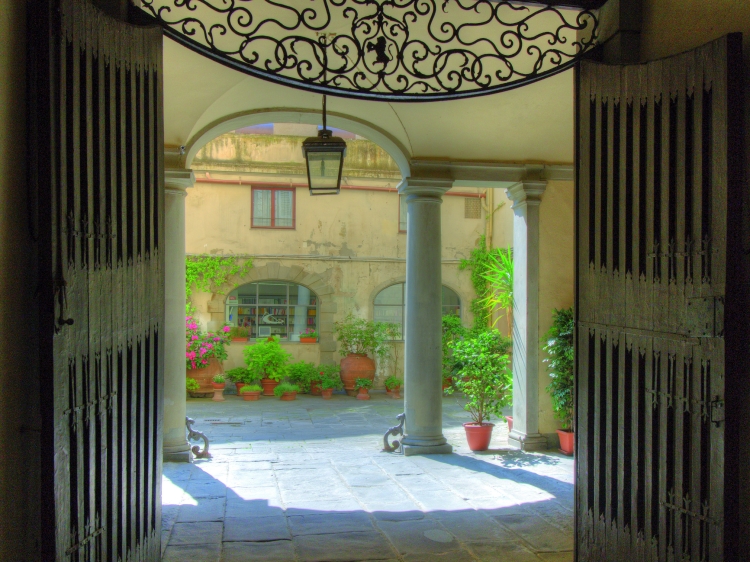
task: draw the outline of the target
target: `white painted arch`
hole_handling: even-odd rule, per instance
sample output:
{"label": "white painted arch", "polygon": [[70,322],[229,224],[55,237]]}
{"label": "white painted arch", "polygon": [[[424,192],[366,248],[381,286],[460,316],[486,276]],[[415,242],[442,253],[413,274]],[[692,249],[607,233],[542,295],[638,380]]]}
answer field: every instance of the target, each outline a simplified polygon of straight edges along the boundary
{"label": "white painted arch", "polygon": [[[185,167],[189,168],[198,151],[209,142],[221,135],[241,128],[268,123],[295,123],[317,125],[321,124],[321,111],[297,108],[292,109],[270,108],[250,111],[225,117],[208,125],[191,138],[185,146]],[[385,150],[394,160],[399,168],[402,177],[410,177],[410,155],[407,149],[391,134],[375,125],[359,118],[336,112],[327,112],[327,122],[332,126],[365,137]]]}

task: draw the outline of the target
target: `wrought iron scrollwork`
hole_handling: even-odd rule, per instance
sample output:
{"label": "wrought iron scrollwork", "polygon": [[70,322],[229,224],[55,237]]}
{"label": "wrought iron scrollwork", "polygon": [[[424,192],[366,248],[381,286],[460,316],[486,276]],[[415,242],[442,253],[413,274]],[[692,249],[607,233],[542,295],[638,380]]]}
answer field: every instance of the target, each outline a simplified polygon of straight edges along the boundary
{"label": "wrought iron scrollwork", "polygon": [[186,425],[188,433],[188,440],[194,440],[203,439],[204,443],[203,451],[201,451],[199,445],[194,445],[191,449],[196,458],[212,458],[212,456],[209,452],[209,441],[205,434],[194,430],[192,426],[196,421],[186,416]]}
{"label": "wrought iron scrollwork", "polygon": [[393,436],[404,435],[405,412],[396,416],[400,423],[399,424],[388,429],[383,438],[383,451],[388,452],[394,452],[401,449],[402,443],[395,438],[390,445],[388,441],[389,436]]}
{"label": "wrought iron scrollwork", "polygon": [[140,8],[163,25],[168,36],[224,64],[257,77],[308,90],[350,97],[396,101],[427,101],[468,97],[501,91],[534,81],[566,69],[596,44],[598,21],[594,11],[494,0],[294,0],[283,2],[272,0],[141,0]]}

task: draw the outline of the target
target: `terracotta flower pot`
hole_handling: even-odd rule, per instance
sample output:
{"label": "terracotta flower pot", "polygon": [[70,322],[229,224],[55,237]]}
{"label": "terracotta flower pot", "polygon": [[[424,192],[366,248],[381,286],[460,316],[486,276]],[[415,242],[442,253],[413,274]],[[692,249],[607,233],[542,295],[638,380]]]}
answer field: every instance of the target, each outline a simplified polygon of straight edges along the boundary
{"label": "terracotta flower pot", "polygon": [[442,389],[443,391],[448,388],[452,386],[452,378],[448,378],[448,379],[443,380],[442,385]]}
{"label": "terracotta flower pot", "polygon": [[241,382],[235,382],[236,390],[238,395],[241,395],[241,390],[245,385],[245,383]]}
{"label": "terracotta flower pot", "polygon": [[247,335],[243,337],[233,337],[231,338],[231,342],[236,343],[247,343],[248,339]]}
{"label": "terracotta flower pot", "polygon": [[280,400],[283,401],[292,401],[296,399],[297,392],[285,392],[281,395]]}
{"label": "terracotta flower pot", "polygon": [[225,388],[226,384],[227,383],[221,383],[211,382],[211,384],[214,390],[221,389],[223,390]]}
{"label": "terracotta flower pot", "polygon": [[261,393],[261,391],[248,391],[250,392],[246,392],[242,393],[242,398],[246,401],[258,401],[260,397]]}
{"label": "terracotta flower pot", "polygon": [[316,343],[318,338],[314,337],[300,337],[300,343],[310,344],[312,343]]}
{"label": "terracotta flower pot", "polygon": [[212,399],[214,401],[225,401],[224,397],[223,396],[224,389],[222,388],[214,388],[214,393]]}
{"label": "terracotta flower pot", "polygon": [[491,440],[494,424],[490,423],[484,423],[480,425],[473,422],[463,424],[466,434],[467,440],[469,447],[472,451],[483,451],[488,449]]}
{"label": "terracotta flower pot", "polygon": [[370,400],[369,389],[360,387],[358,390],[358,395],[357,393],[356,397],[358,400]]}
{"label": "terracotta flower pot", "polygon": [[513,427],[513,417],[509,416],[506,416],[507,421],[508,425],[508,429],[509,433],[512,431]]}
{"label": "terracotta flower pot", "polygon": [[365,378],[372,381],[375,377],[375,361],[363,354],[349,354],[340,362],[341,372],[341,380],[343,381],[346,392],[349,396],[357,396],[357,391],[354,384],[357,378]]}
{"label": "terracotta flower pot", "polygon": [[396,399],[400,398],[400,386],[398,386],[391,389],[387,389],[387,394],[392,398]]}
{"label": "terracotta flower pot", "polygon": [[192,391],[192,395],[202,395],[204,398],[213,394],[212,380],[215,375],[224,373],[222,364],[217,358],[209,358],[206,367],[195,369],[186,369],[186,376],[193,378],[199,383],[199,389]]}
{"label": "terracotta flower pot", "polygon": [[274,388],[280,384],[280,382],[273,379],[263,378],[261,381],[261,385],[263,389],[263,396],[274,396]]}
{"label": "terracotta flower pot", "polygon": [[575,435],[573,431],[568,430],[564,430],[558,429],[557,432],[559,437],[560,443],[560,450],[563,454],[570,455],[574,455],[575,443]]}
{"label": "terracotta flower pot", "polygon": [[[320,386],[320,381],[315,381],[310,383],[310,394],[314,396],[320,396],[322,390]],[[330,389],[328,390],[332,390],[334,389]]]}
{"label": "terracotta flower pot", "polygon": [[321,389],[321,394],[323,399],[328,400],[332,399],[333,389],[334,391],[333,387],[328,389]]}

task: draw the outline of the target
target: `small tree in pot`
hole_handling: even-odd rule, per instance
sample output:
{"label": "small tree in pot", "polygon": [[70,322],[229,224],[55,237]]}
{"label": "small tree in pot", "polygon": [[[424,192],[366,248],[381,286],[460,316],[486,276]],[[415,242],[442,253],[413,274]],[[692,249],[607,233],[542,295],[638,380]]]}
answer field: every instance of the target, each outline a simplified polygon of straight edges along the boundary
{"label": "small tree in pot", "polygon": [[249,374],[252,379],[260,378],[264,396],[273,396],[273,390],[288,373],[288,363],[291,355],[282,348],[277,338],[271,337],[266,340],[257,342],[253,345],[244,348],[243,353]]}
{"label": "small tree in pot", "polygon": [[550,373],[551,381],[546,389],[550,396],[555,417],[562,423],[562,429],[557,430],[560,439],[561,451],[566,454],[573,454],[574,448],[574,333],[575,325],[572,308],[553,310],[553,323],[546,335],[547,340],[543,347],[549,356],[544,360]]}
{"label": "small tree in pot", "polygon": [[512,376],[509,366],[509,358],[507,354],[507,343],[495,329],[480,332],[463,340],[456,340],[450,343],[456,367],[454,383],[455,389],[463,393],[469,400],[464,407],[470,414],[473,421],[464,424],[470,449],[474,451],[486,450],[489,446],[494,425],[490,421],[492,416],[502,419],[501,409],[510,404],[512,399]]}
{"label": "small tree in pot", "polygon": [[355,380],[359,378],[366,378],[372,381],[375,377],[375,362],[367,354],[385,357],[389,352],[389,348],[385,343],[388,337],[387,324],[355,318],[350,312],[342,322],[336,322],[334,326],[336,337],[340,345],[339,353],[345,358],[340,362],[342,380],[347,394],[351,396],[356,396]]}

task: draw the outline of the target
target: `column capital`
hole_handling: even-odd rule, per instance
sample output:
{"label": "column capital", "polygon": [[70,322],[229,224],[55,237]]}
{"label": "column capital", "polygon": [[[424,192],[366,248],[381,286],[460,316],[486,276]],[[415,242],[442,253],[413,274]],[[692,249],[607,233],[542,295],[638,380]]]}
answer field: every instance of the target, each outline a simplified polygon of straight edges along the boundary
{"label": "column capital", "polygon": [[547,186],[547,181],[521,181],[506,189],[506,193],[513,203],[513,208],[526,204],[538,206],[541,204],[541,200]]}
{"label": "column capital", "polygon": [[421,197],[426,197],[441,198],[453,185],[453,180],[448,178],[428,177],[409,177],[404,179],[399,187],[398,192],[404,195],[413,195]]}
{"label": "column capital", "polygon": [[192,187],[195,183],[195,176],[192,170],[183,168],[181,169],[165,169],[164,174],[165,189],[168,193],[185,195],[185,189]]}

